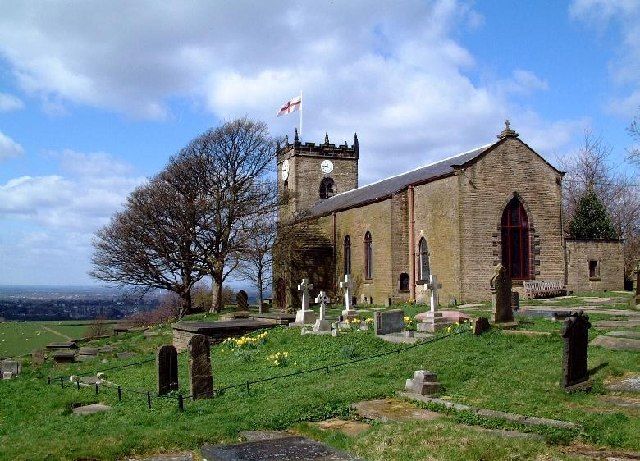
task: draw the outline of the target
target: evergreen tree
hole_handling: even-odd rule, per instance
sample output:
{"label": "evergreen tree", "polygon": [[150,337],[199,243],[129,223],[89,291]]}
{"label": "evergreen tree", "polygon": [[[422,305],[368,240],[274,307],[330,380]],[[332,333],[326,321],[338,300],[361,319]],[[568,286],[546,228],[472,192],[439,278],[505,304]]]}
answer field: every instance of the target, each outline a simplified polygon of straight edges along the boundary
{"label": "evergreen tree", "polygon": [[593,188],[589,188],[580,199],[575,210],[573,217],[569,224],[569,230],[571,237],[578,239],[616,239],[618,236],[615,230],[609,215],[606,209]]}

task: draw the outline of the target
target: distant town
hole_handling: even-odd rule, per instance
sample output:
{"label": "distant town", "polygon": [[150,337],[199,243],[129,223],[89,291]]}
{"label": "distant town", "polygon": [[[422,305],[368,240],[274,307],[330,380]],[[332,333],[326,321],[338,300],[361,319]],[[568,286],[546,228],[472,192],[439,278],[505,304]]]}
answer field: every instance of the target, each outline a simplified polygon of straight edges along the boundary
{"label": "distant town", "polygon": [[136,313],[150,310],[158,305],[161,293],[155,292],[145,294],[130,290],[101,287],[76,287],[28,286],[0,286],[0,320],[42,321],[47,320],[88,320],[97,318],[114,319],[120,319]]}

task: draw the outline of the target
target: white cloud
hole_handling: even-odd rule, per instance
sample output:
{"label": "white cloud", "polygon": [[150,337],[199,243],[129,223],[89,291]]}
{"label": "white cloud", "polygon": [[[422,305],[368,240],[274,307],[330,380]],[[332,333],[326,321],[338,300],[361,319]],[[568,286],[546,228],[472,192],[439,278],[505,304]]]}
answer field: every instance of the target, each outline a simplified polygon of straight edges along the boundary
{"label": "white cloud", "polygon": [[22,146],[0,131],[0,161],[13,157],[15,157],[23,154],[24,150]]}
{"label": "white cloud", "polygon": [[24,103],[17,97],[13,95],[5,93],[0,93],[0,112],[8,112],[21,109],[24,107]]}
{"label": "white cloud", "polygon": [[32,223],[47,231],[64,230],[87,234],[91,234],[99,227],[107,223],[110,217],[125,201],[128,193],[144,181],[144,178],[131,175],[130,166],[106,154],[84,154],[66,150],[59,155],[61,172],[66,175],[26,176],[11,179],[4,184],[0,184],[0,217],[18,219]]}
{"label": "white cloud", "polygon": [[640,106],[640,54],[640,3],[636,0],[574,0],[570,8],[571,17],[587,24],[600,34],[604,33],[606,29],[614,25],[616,26],[616,37],[618,43],[616,56],[610,61],[609,66],[611,77],[616,86],[608,106],[609,110],[613,113],[628,117],[637,113]]}
{"label": "white cloud", "polygon": [[[354,130],[359,133],[364,156],[362,177],[364,181],[395,172],[379,160],[393,154],[399,157],[395,165],[406,169],[426,160],[488,142],[500,130],[503,118],[528,110],[514,103],[515,98],[548,88],[544,79],[527,70],[514,69],[513,74],[497,82],[475,83],[467,75],[479,65],[471,54],[454,38],[457,30],[482,27],[483,19],[466,1],[449,0],[381,2],[358,0],[346,2],[212,2],[203,0],[191,2],[104,2],[96,0],[79,3],[14,2],[0,18],[0,52],[11,66],[23,90],[41,97],[45,110],[65,110],[65,104],[84,104],[145,118],[163,118],[171,113],[169,101],[182,97],[224,119],[246,114],[268,121],[276,133],[292,133],[297,117],[274,118],[278,106],[304,89],[305,140],[321,140],[326,130],[335,141],[352,140]],[[527,126],[517,126],[524,133]]]}

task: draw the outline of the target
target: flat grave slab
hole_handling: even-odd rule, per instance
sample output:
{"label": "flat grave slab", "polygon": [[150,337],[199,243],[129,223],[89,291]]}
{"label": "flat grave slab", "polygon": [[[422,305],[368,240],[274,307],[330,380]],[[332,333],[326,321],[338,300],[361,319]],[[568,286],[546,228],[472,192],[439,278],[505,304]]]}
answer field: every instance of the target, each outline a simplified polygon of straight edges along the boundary
{"label": "flat grave slab", "polygon": [[282,313],[276,312],[270,312],[268,313],[258,313],[252,315],[253,319],[272,323],[278,325],[287,325],[295,321],[295,314]]}
{"label": "flat grave slab", "polygon": [[421,420],[432,420],[443,416],[436,412],[416,407],[415,405],[398,399],[374,399],[376,400],[363,401],[352,405],[352,408],[363,418],[385,422],[391,421],[402,422]]}
{"label": "flat grave slab", "polygon": [[606,333],[607,336],[618,337],[633,339],[637,339],[640,340],[640,332],[636,331],[627,331],[621,330],[623,331],[611,331]]}
{"label": "flat grave slab", "polygon": [[209,461],[300,461],[305,460],[342,461],[357,460],[347,453],[336,450],[322,443],[301,436],[289,436],[281,438],[248,442],[232,445],[204,445],[201,449],[202,456]]}
{"label": "flat grave slab", "polygon": [[50,350],[63,349],[75,349],[78,347],[76,343],[77,342],[71,341],[69,342],[58,342],[47,344],[46,348]]}
{"label": "flat grave slab", "polygon": [[333,418],[328,420],[312,423],[313,425],[322,430],[332,430],[340,432],[350,437],[355,437],[371,428],[370,424],[361,421],[347,420],[337,418]]}
{"label": "flat grave slab", "polygon": [[415,331],[413,336],[408,336],[403,332],[398,332],[379,335],[375,335],[379,338],[385,341],[393,343],[406,344],[414,344],[419,341],[425,340],[434,336],[433,334],[423,332],[419,332]]}
{"label": "flat grave slab", "polygon": [[188,321],[179,322],[172,324],[173,336],[173,344],[176,348],[178,352],[186,350],[190,339],[194,335],[199,334],[207,336],[212,343],[218,343],[230,337],[234,337],[241,336],[261,329],[277,327],[275,323],[263,320],[255,319],[236,319],[234,320],[208,322]]}
{"label": "flat grave slab", "polygon": [[89,415],[103,412],[108,411],[112,409],[110,406],[98,403],[92,404],[77,407],[72,410],[73,414],[80,415]]}
{"label": "flat grave slab", "polygon": [[179,453],[175,453],[157,454],[149,457],[139,458],[127,458],[127,461],[191,461],[195,460],[193,453],[189,452],[181,452]]}
{"label": "flat grave slab", "polygon": [[594,322],[594,327],[599,328],[604,328],[617,329],[634,328],[640,326],[640,319],[630,319],[628,320],[606,320],[598,321]]}
{"label": "flat grave slab", "polygon": [[618,337],[605,335],[600,335],[590,342],[590,345],[595,346],[600,346],[612,350],[640,351],[640,339],[631,339],[622,337]]}
{"label": "flat grave slab", "polygon": [[609,381],[606,385],[606,389],[610,391],[621,392],[629,392],[636,393],[640,392],[640,374],[629,374],[626,376],[621,378],[617,378]]}
{"label": "flat grave slab", "polygon": [[66,363],[75,362],[76,355],[75,351],[71,350],[57,350],[50,355],[56,363]]}

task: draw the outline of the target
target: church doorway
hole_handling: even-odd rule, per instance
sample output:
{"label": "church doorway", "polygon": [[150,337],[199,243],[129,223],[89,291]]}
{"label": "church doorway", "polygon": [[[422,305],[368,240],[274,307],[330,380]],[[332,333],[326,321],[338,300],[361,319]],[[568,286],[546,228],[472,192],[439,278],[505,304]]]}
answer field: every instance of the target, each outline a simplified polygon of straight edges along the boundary
{"label": "church doorway", "polygon": [[529,220],[526,211],[518,198],[514,197],[507,205],[502,215],[501,226],[502,256],[502,264],[508,270],[512,280],[530,280],[530,254],[529,231]]}

